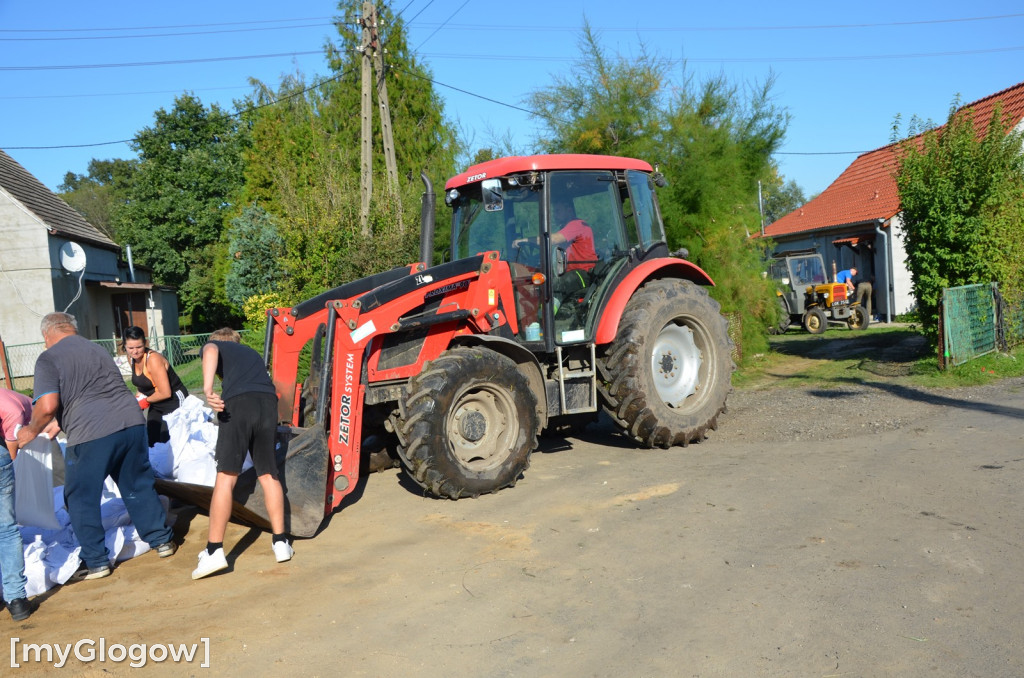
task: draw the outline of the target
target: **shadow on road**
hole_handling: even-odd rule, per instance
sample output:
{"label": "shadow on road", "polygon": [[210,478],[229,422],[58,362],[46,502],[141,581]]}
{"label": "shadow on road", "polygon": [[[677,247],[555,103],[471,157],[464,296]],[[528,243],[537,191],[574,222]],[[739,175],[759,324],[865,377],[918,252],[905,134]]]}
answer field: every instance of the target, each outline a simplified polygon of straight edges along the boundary
{"label": "shadow on road", "polygon": [[[929,345],[925,337],[908,328],[904,332],[894,328],[873,327],[863,332],[836,333],[831,335],[792,334],[773,337],[769,340],[773,350],[783,355],[820,360],[843,360],[862,357],[861,369],[882,377],[894,377],[908,374],[913,363],[932,354],[934,349]],[[935,391],[884,381],[867,381],[855,378],[837,378],[830,383],[867,386],[910,401],[1016,418],[1024,416],[1024,408],[948,396]],[[825,388],[807,390],[810,395],[831,399],[856,396],[854,392]],[[783,379],[794,375],[776,375]]]}
{"label": "shadow on road", "polygon": [[[855,379],[840,379],[836,381],[870,387],[887,392],[895,396],[916,402],[985,413],[1014,418],[1021,418],[1024,414],[1024,408],[1014,407],[981,401],[969,400],[945,396],[938,393],[898,384],[879,382],[867,382]],[[837,393],[830,391],[817,391],[811,390],[811,394],[834,398]]]}
{"label": "shadow on road", "polygon": [[863,355],[879,362],[902,363],[911,363],[929,355],[931,349],[925,337],[911,330],[890,331],[899,328],[870,328],[864,331],[852,331],[822,335],[799,333],[771,337],[769,341],[772,349],[779,354],[820,360],[837,359],[847,359]]}

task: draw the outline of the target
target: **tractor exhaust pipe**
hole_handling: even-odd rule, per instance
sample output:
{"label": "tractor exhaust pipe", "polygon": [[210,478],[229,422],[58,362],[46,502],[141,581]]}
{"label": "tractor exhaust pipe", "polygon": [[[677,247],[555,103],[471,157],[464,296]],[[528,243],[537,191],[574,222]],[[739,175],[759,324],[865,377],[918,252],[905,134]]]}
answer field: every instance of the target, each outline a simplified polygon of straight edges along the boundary
{"label": "tractor exhaust pipe", "polygon": [[435,225],[435,205],[436,197],[430,180],[425,172],[421,172],[421,178],[426,188],[421,200],[421,216],[420,261],[424,263],[429,267],[433,265],[433,248]]}

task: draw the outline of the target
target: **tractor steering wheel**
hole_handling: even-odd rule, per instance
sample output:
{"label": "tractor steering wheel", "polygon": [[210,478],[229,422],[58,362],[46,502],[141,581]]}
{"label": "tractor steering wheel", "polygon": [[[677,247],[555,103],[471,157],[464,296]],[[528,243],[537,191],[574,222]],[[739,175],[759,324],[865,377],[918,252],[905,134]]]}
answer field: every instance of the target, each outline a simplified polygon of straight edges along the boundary
{"label": "tractor steering wheel", "polygon": [[540,259],[540,247],[535,241],[531,239],[524,238],[513,240],[512,246],[515,251],[515,255],[514,262],[529,265],[532,261],[534,265],[539,265]]}

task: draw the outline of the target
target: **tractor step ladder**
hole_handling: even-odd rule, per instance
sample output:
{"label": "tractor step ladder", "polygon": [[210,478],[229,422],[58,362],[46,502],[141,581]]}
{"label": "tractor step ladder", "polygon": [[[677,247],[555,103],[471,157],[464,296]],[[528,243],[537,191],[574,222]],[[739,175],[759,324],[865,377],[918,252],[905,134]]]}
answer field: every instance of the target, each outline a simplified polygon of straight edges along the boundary
{"label": "tractor step ladder", "polygon": [[[593,412],[597,410],[596,357],[596,346],[592,342],[589,346],[589,366],[585,365],[579,369],[572,369],[565,365],[561,346],[555,347],[558,370],[558,379],[561,411],[563,415]],[[585,381],[588,387],[588,400],[583,406],[575,407],[569,407],[566,394],[566,382],[578,384]]]}

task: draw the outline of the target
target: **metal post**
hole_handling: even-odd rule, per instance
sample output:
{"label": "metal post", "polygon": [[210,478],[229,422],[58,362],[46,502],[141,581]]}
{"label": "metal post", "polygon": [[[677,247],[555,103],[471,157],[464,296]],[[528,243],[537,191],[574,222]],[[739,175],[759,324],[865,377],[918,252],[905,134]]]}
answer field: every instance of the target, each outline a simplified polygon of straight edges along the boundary
{"label": "metal post", "polygon": [[13,383],[11,378],[6,345],[3,342],[1,337],[0,340],[0,362],[2,362],[2,368],[7,389],[13,390]]}
{"label": "metal post", "polygon": [[397,167],[390,114],[387,88],[381,48],[375,14],[374,19],[372,48],[373,52],[373,60],[377,85],[378,101],[380,112],[383,146],[386,168],[390,187],[398,208],[398,214],[399,230],[403,230],[401,197],[399,191]]}

